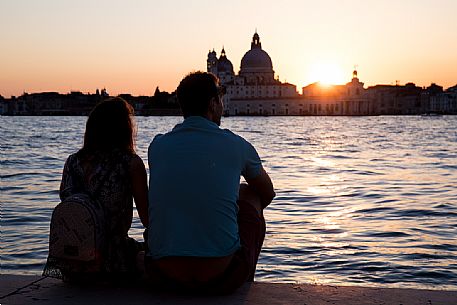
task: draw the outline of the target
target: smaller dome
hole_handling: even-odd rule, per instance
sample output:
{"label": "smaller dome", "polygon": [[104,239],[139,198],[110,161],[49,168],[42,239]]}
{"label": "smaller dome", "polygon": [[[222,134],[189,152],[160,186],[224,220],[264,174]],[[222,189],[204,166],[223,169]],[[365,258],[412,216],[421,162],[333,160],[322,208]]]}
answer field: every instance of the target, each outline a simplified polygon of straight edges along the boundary
{"label": "smaller dome", "polygon": [[232,62],[226,58],[221,59],[223,60],[219,59],[217,66],[218,73],[219,72],[228,72],[234,74]]}
{"label": "smaller dome", "polygon": [[233,66],[231,62],[226,56],[226,54],[224,48],[223,48],[221,52],[221,54],[218,60],[217,67],[218,72],[226,72],[232,74],[234,74]]}

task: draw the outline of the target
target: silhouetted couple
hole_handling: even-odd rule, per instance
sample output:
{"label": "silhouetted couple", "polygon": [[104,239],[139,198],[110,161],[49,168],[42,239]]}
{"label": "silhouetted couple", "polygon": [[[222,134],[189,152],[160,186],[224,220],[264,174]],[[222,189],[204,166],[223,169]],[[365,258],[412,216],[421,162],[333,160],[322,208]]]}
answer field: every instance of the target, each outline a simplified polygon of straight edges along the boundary
{"label": "silhouetted couple", "polygon": [[[219,127],[223,110],[222,96],[224,91],[214,75],[202,72],[194,72],[185,77],[177,87],[177,96],[185,120],[167,133],[155,136],[149,147],[148,158],[150,175],[148,192],[146,172],[143,162],[135,153],[133,144],[134,132],[131,106],[118,97],[101,102],[91,113],[87,122],[83,148],[69,157],[65,165],[60,191],[62,201],[74,190],[76,185],[91,190],[97,184],[97,199],[105,210],[109,225],[102,273],[119,278],[139,275],[136,258],[143,248],[141,244],[128,237],[133,215],[132,197],[135,202],[141,221],[145,228],[146,252],[144,263],[147,277],[153,287],[182,291],[209,293],[229,293],[248,281],[253,281],[256,266],[265,235],[265,222],[262,210],[271,202],[275,195],[272,183],[254,147],[244,139],[228,130]],[[247,182],[240,185],[241,175]]]}

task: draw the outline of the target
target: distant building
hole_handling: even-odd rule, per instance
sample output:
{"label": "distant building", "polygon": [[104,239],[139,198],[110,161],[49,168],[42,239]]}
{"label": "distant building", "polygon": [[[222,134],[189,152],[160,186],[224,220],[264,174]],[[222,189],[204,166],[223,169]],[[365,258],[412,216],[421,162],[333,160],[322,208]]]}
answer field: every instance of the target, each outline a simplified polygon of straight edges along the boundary
{"label": "distant building", "polygon": [[430,112],[440,114],[457,114],[457,85],[447,89],[446,91],[432,92],[435,94],[430,94]]}
{"label": "distant building", "polygon": [[8,106],[8,114],[19,115],[27,115],[29,114],[28,109],[29,108],[26,101],[23,97],[28,95],[29,94],[25,93],[23,95],[17,98],[14,96],[11,97],[10,102]]}
{"label": "distant building", "polygon": [[413,83],[408,83],[404,86],[398,85],[378,85],[370,87],[367,90],[369,99],[373,106],[373,110],[371,114],[376,115],[416,115],[426,113],[429,108],[429,97],[424,90]]}
{"label": "distant building", "polygon": [[8,104],[9,104],[5,98],[1,95],[0,96],[0,115],[3,115],[7,113],[8,111]]}
{"label": "distant building", "polygon": [[308,115],[369,115],[372,111],[373,107],[368,99],[366,89],[364,89],[364,83],[359,81],[357,70],[354,70],[352,81],[344,85],[325,85],[318,83],[314,83],[302,88],[302,92],[303,114]]}
{"label": "distant building", "polygon": [[225,110],[227,115],[283,115],[292,114],[295,105],[299,104],[299,95],[296,90],[296,86],[288,83],[283,83],[274,78],[274,72],[271,57],[262,49],[259,34],[256,32],[253,36],[251,44],[251,49],[246,52],[241,61],[240,70],[237,76],[234,72],[233,66],[230,60],[228,59],[224,47],[219,58],[214,50],[208,53],[207,62],[207,71],[215,74],[226,88],[226,94],[223,99]]}
{"label": "distant building", "polygon": [[457,85],[456,85],[452,87],[450,87],[445,91],[451,94],[457,94]]}
{"label": "distant building", "polygon": [[102,98],[100,95],[84,94],[80,92],[72,92],[66,95],[55,92],[45,92],[41,93],[25,93],[18,97],[11,97],[11,99],[5,101],[3,115],[87,115],[91,110]]}
{"label": "distant building", "polygon": [[[74,91],[67,94],[61,94],[56,92],[26,93],[18,97],[13,96],[9,99],[5,99],[0,96],[0,115],[71,115],[80,115],[87,116],[96,104],[109,97],[105,88],[101,90],[97,89],[95,94],[88,93],[86,94],[78,91]],[[177,102],[175,93],[171,94],[166,92],[162,92],[157,88],[154,96],[133,96],[130,94],[121,94],[118,96],[124,99],[133,106],[136,115],[180,115],[181,113]]]}

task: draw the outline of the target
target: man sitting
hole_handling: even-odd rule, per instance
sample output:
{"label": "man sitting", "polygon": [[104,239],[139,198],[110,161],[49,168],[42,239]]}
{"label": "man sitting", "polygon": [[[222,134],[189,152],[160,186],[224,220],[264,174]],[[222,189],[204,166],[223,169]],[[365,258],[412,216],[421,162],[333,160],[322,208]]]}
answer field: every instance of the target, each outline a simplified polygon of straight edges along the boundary
{"label": "man sitting", "polygon": [[[172,131],[155,137],[149,147],[148,156],[150,173],[149,190],[149,221],[148,252],[146,258],[146,267],[147,271],[156,284],[187,291],[226,293],[233,291],[247,281],[253,281],[256,266],[265,235],[265,221],[263,217],[263,209],[274,199],[275,193],[270,178],[263,168],[259,157],[254,147],[244,139],[228,130],[219,127],[223,110],[222,98],[223,90],[219,85],[218,79],[211,73],[196,72],[188,75],[182,80],[177,89],[177,97],[183,113],[184,121],[174,127]],[[240,184],[240,176],[243,176],[247,184]]]}

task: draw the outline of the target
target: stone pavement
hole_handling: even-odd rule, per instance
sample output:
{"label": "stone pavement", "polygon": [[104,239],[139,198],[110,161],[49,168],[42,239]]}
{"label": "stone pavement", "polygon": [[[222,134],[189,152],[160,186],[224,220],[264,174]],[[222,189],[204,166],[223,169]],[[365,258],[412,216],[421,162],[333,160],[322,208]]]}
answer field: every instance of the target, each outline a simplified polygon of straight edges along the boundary
{"label": "stone pavement", "polygon": [[245,285],[232,295],[226,296],[193,296],[154,292],[146,287],[117,287],[105,285],[90,287],[73,286],[54,279],[25,275],[2,275],[0,277],[0,305],[29,304],[38,305],[45,304],[52,305],[81,304],[88,305],[95,304],[99,305],[106,304],[114,305],[118,304],[185,305],[201,304],[232,305],[256,305],[265,304],[272,305],[276,304],[299,305],[417,305],[457,305],[457,291],[422,290],[410,289],[382,288],[375,288],[352,286],[334,286],[299,284],[283,284],[260,282]]}

